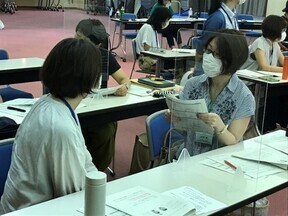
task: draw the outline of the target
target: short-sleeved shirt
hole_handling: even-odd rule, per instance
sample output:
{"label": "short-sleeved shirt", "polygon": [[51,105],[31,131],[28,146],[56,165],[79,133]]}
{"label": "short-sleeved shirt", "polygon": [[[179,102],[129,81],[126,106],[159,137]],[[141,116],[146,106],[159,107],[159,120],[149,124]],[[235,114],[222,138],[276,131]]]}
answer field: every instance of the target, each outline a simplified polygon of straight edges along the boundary
{"label": "short-sleeved shirt", "polygon": [[85,185],[85,176],[87,172],[96,171],[96,168],[92,162],[92,158],[86,147],[77,116],[73,117],[68,107],[56,100],[50,95],[45,95],[36,102],[31,109],[18,129],[14,143],[11,164],[5,185],[4,192],[0,201],[0,214],[23,208],[42,202],[78,191],[83,189]]}
{"label": "short-sleeved shirt", "polygon": [[137,54],[140,54],[142,50],[143,52],[144,50],[144,43],[145,43],[151,47],[159,47],[159,42],[157,33],[150,24],[145,23],[138,32],[137,34],[136,41],[136,50]]}
{"label": "short-sleeved shirt", "polygon": [[256,60],[254,53],[257,49],[264,51],[267,62],[270,66],[277,66],[278,64],[278,60],[279,52],[281,52],[280,47],[277,42],[273,42],[272,45],[270,45],[267,39],[262,36],[261,36],[254,41],[249,48],[249,56],[248,58],[241,68],[244,69],[255,70],[253,71],[259,70],[259,66]]}
{"label": "short-sleeved shirt", "polygon": [[[218,114],[221,118],[224,124],[227,125],[231,124],[232,121],[246,117],[253,116],[255,112],[255,101],[253,96],[251,92],[245,84],[234,74],[227,85],[217,97],[215,101],[211,101],[209,90],[209,78],[204,74],[199,76],[189,79],[184,87],[183,92],[179,95],[180,99],[187,100],[203,99],[204,98],[208,107],[208,111]],[[220,147],[218,140],[216,135],[213,136],[212,144],[208,144],[200,143],[195,141],[196,133],[195,131],[187,131],[187,134],[185,143],[188,150],[191,156],[206,152],[211,150]]]}
{"label": "short-sleeved shirt", "polygon": [[101,88],[107,88],[109,78],[110,77],[108,76],[113,74],[121,68],[121,67],[111,52],[105,49],[100,47],[100,49],[102,60],[102,71],[101,84]]}

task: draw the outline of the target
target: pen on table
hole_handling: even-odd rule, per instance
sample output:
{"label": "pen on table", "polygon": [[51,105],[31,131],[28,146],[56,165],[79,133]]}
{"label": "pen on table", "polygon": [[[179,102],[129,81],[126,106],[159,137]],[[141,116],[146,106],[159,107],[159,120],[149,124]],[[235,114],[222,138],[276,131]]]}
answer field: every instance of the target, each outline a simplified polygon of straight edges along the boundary
{"label": "pen on table", "polygon": [[8,106],[7,109],[12,110],[18,111],[21,112],[26,112],[26,110],[24,109],[19,108],[10,106]]}
{"label": "pen on table", "polygon": [[237,169],[237,167],[228,161],[226,160],[224,160],[224,163],[230,167],[235,170]]}

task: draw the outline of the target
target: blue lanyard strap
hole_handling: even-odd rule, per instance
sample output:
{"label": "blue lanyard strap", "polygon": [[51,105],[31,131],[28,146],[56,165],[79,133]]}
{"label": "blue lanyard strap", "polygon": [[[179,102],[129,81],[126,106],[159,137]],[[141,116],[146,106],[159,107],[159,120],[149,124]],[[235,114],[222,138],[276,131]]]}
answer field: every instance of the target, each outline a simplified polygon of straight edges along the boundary
{"label": "blue lanyard strap", "polygon": [[75,113],[71,106],[70,105],[64,97],[60,97],[61,101],[62,100],[69,110],[71,114],[77,125],[78,125],[77,119],[76,118]]}
{"label": "blue lanyard strap", "polygon": [[221,6],[221,8],[227,16],[228,19],[231,24],[234,28],[234,29],[238,30],[239,29],[238,24],[238,22],[236,18],[234,16],[234,21],[235,21],[234,25],[233,22],[231,18],[225,9]]}

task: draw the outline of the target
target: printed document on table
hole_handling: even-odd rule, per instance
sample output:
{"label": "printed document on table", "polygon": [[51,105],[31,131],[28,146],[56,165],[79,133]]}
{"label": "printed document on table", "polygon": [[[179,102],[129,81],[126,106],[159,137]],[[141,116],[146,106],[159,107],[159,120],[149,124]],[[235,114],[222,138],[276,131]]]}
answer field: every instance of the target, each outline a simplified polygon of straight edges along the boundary
{"label": "printed document on table", "polygon": [[196,215],[203,214],[220,209],[221,209],[227,206],[223,203],[210,197],[191,187],[185,186],[178,188],[167,191],[163,193],[163,194],[174,197],[177,199],[183,199],[190,203],[191,203],[195,206],[196,210]]}
{"label": "printed document on table", "polygon": [[131,85],[129,89],[128,88],[128,93],[131,94],[143,97],[143,96],[147,96],[151,95],[152,92],[151,89],[143,87],[144,86],[135,85]]}
{"label": "printed document on table", "polygon": [[175,129],[182,130],[192,130],[196,132],[204,132],[209,134],[213,134],[214,133],[214,129],[210,126],[205,123],[201,120],[197,118],[197,113],[208,113],[208,111],[206,103],[204,99],[190,100],[183,100],[179,99],[174,95],[167,95],[166,97],[166,101],[167,105],[170,110],[172,117],[173,124]]}
{"label": "printed document on table", "polygon": [[253,148],[237,152],[238,153],[233,153],[232,156],[240,158],[245,159],[270,163],[284,169],[288,169],[288,155],[275,149],[265,145],[262,145],[258,147],[260,148]]}
{"label": "printed document on table", "polygon": [[93,89],[93,92],[95,92],[95,94],[104,95],[110,95],[114,94],[117,90],[121,88],[123,85],[120,85],[116,86],[107,88],[95,89]]}
{"label": "printed document on table", "polygon": [[[285,136],[286,131],[282,130],[279,130],[272,133],[268,134],[264,136],[260,136],[254,139],[255,141],[255,142],[264,144],[268,146],[284,153],[288,154],[288,137]],[[288,158],[288,155],[287,156]]]}
{"label": "printed document on table", "polygon": [[[106,205],[105,212],[105,216],[129,216],[129,215],[116,209]],[[84,207],[83,207],[79,209],[78,208],[76,214],[73,216],[80,216],[84,215]]]}
{"label": "printed document on table", "polygon": [[194,215],[195,209],[194,205],[182,199],[177,198],[164,195],[140,186],[139,186],[120,192],[110,195],[106,199],[106,205],[107,205],[133,216],[151,216],[160,215],[164,216],[187,215]]}
{"label": "printed document on table", "polygon": [[283,169],[277,167],[270,164],[265,164],[254,161],[247,160],[234,157],[231,156],[231,154],[223,154],[219,155],[211,156],[201,162],[201,165],[202,164],[224,171],[233,174],[235,173],[235,170],[226,164],[225,164],[224,160],[225,160],[232,164],[236,167],[238,168],[239,167],[243,171],[244,175],[250,178],[256,179],[269,176],[280,172],[283,172]]}

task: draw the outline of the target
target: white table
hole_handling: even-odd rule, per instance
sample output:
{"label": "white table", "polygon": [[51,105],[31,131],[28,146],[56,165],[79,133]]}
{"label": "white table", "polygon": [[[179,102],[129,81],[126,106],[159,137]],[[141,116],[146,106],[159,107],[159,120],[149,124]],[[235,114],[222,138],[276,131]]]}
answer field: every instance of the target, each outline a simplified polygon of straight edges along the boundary
{"label": "white table", "polygon": [[[288,186],[288,172],[283,170],[283,172],[260,179],[256,180],[252,180],[246,179],[246,184],[243,184],[243,179],[235,178],[235,175],[200,164],[200,162],[208,156],[226,153],[236,152],[255,144],[255,140],[251,139],[239,144],[222,148],[192,157],[189,161],[185,162],[185,166],[173,163],[152,169],[116,180],[112,181],[107,184],[107,195],[116,193],[129,188],[140,185],[151,189],[160,192],[186,185],[191,186],[205,194],[226,204],[227,208],[214,212],[214,215],[223,215],[251,202],[280,190]],[[84,206],[84,192],[82,191],[35,205],[31,207],[10,213],[5,215],[10,216],[53,215],[59,215],[66,216],[76,215],[76,210]]]}
{"label": "white table", "polygon": [[[188,50],[192,52],[184,52],[168,50],[158,49],[164,52],[148,51],[142,51],[141,54],[147,55],[157,59],[155,75],[158,77],[160,76],[160,73],[163,68],[164,70],[164,62],[168,60],[174,60],[176,61],[180,60],[184,60],[184,64],[183,64],[185,67],[185,61],[188,59],[194,60],[195,59],[196,51],[195,49]],[[176,66],[175,69],[177,69]]]}
{"label": "white table", "polygon": [[[274,108],[274,104],[269,104],[271,103],[267,102],[271,98],[275,96],[284,96],[288,99],[288,80],[283,80],[279,77],[280,81],[274,82],[268,81],[261,79],[258,78],[252,75],[249,75],[249,70],[245,70],[237,72],[237,75],[243,80],[250,82],[255,83],[255,90],[254,95],[256,103],[255,119],[259,124],[260,119],[259,110],[260,105],[261,107],[260,100],[261,98],[265,98],[265,102],[264,106],[266,107],[265,110],[269,109],[273,111],[276,111],[272,108]],[[266,112],[263,116],[264,122],[265,125],[265,118],[269,115],[274,114],[266,110]],[[268,74],[274,75],[277,74],[281,77],[282,77],[282,73],[265,72]],[[287,111],[286,116],[282,116],[279,118],[285,118],[287,122],[288,120],[288,113]],[[275,121],[279,121],[279,119],[275,119]],[[287,125],[281,125],[285,127]],[[250,73],[254,73],[256,72],[252,72]],[[261,129],[260,132],[262,132]]]}
{"label": "white table", "polygon": [[8,84],[21,83],[27,82],[38,81],[40,80],[39,75],[39,71],[43,64],[44,60],[43,58],[32,57],[30,58],[25,58],[13,59],[1,60],[0,63],[0,85]]}

